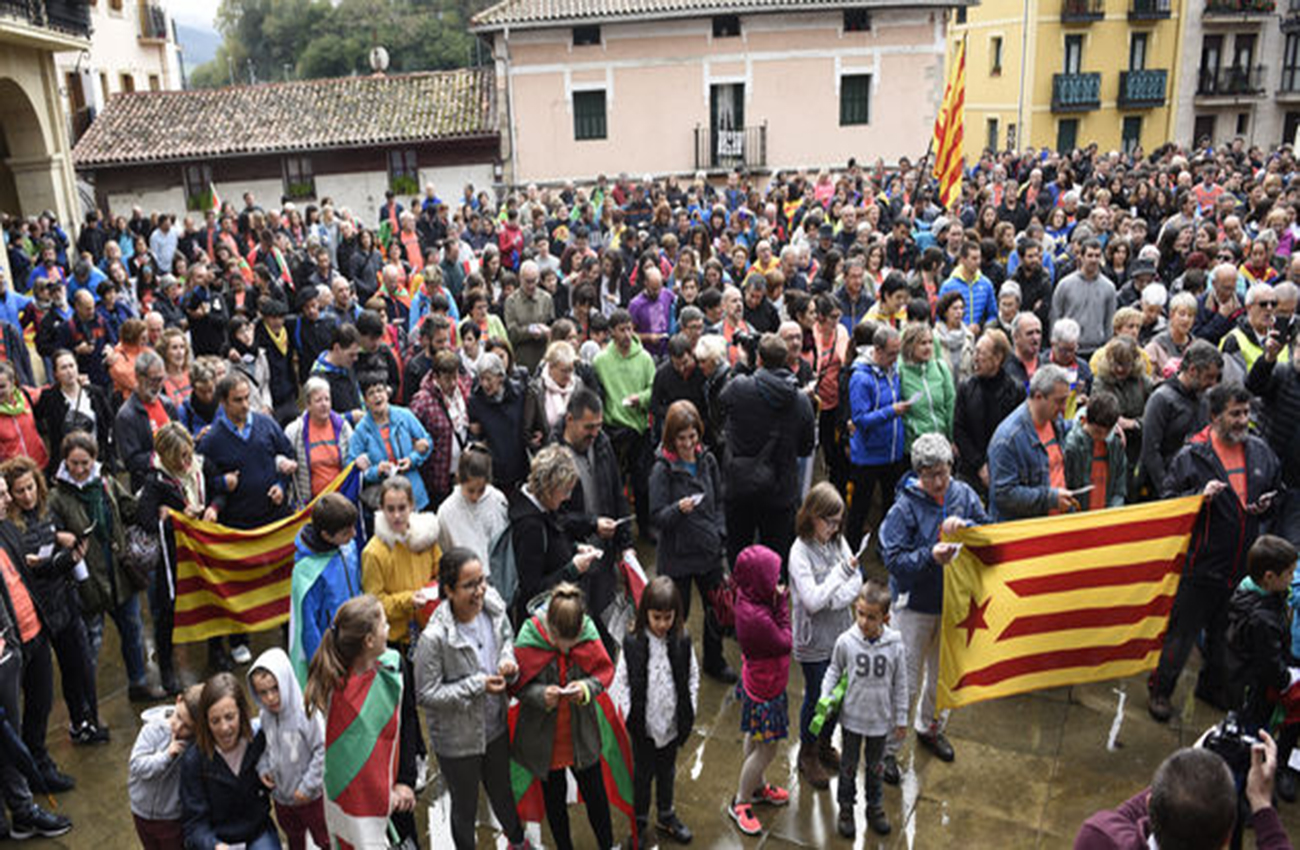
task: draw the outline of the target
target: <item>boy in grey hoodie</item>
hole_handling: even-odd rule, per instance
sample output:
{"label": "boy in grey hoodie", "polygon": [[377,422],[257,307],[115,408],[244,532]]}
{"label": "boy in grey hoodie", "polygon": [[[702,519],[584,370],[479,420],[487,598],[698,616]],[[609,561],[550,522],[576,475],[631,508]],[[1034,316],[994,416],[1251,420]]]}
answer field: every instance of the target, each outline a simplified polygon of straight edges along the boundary
{"label": "boy in grey hoodie", "polygon": [[266,739],[266,750],[258,765],[258,772],[264,784],[271,790],[277,822],[286,835],[291,850],[303,850],[308,831],[317,847],[330,847],[323,805],[323,769],[325,749],[324,717],[320,713],[311,718],[306,713],[302,691],[294,674],[289,656],[281,648],[272,648],[261,654],[254,663],[248,675],[249,689],[260,709],[260,723]]}
{"label": "boy in grey hoodie", "polygon": [[880,835],[889,834],[891,827],[882,805],[882,777],[885,746],[889,733],[900,739],[905,736],[908,721],[907,678],[904,647],[900,633],[888,627],[891,596],[887,585],[872,581],[865,585],[854,602],[854,624],[837,639],[822,686],[822,700],[833,700],[838,689],[842,694],[840,721],[842,732],[842,749],[837,797],[839,806],[838,830],[843,837],[852,838],[857,830],[854,812],[859,754],[865,747],[867,815],[869,827]]}

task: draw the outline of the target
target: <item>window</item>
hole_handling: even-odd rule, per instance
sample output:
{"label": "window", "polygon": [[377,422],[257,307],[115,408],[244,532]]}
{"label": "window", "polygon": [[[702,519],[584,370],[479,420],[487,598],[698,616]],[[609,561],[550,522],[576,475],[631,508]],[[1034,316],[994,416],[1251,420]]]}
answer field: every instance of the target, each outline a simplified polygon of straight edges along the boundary
{"label": "window", "polygon": [[1077,147],[1078,119],[1059,119],[1057,137],[1057,151],[1062,154],[1069,154]]}
{"label": "window", "polygon": [[82,85],[80,75],[75,72],[67,72],[65,76],[65,84],[69,101],[70,108],[73,113],[79,112],[86,107],[85,94]]}
{"label": "window", "polygon": [[133,76],[131,73],[121,73],[120,78],[121,92],[134,92],[135,88]]}
{"label": "window", "polygon": [[314,198],[316,194],[314,179],[310,157],[305,157],[292,156],[283,158],[283,175],[284,195],[290,199],[299,199]]}
{"label": "window", "polygon": [[1068,74],[1079,74],[1081,70],[1081,62],[1083,39],[1082,35],[1068,35],[1065,40],[1064,61],[1063,73]]}
{"label": "window", "polygon": [[965,6],[957,8],[955,17],[957,24],[963,24],[967,23],[967,10]]}
{"label": "window", "polygon": [[409,150],[391,150],[388,154],[388,171],[389,189],[400,196],[409,196],[418,194],[420,190],[419,180],[417,151]]}
{"label": "window", "polygon": [[1122,149],[1125,154],[1131,153],[1140,145],[1142,122],[1141,116],[1125,116],[1122,123],[1121,142]]}
{"label": "window", "polygon": [[1002,71],[1003,55],[1003,38],[1000,36],[995,36],[990,39],[990,76],[1000,76]]}
{"label": "window", "polygon": [[1243,136],[1248,133],[1250,116],[1248,112],[1242,112],[1237,114],[1236,119],[1236,135]]}
{"label": "window", "polygon": [[1234,66],[1243,69],[1248,69],[1254,64],[1253,59],[1256,42],[1256,35],[1247,33],[1240,33],[1235,36],[1234,47]]}
{"label": "window", "polygon": [[870,120],[870,100],[871,74],[854,74],[841,76],[840,107],[840,126],[867,125]]}
{"label": "window", "polygon": [[712,30],[714,38],[740,37],[741,33],[740,16],[732,15],[723,15],[712,17]]}
{"label": "window", "polygon": [[1194,120],[1194,129],[1193,136],[1195,145],[1199,147],[1213,143],[1216,131],[1216,115],[1211,113],[1196,116]]}
{"label": "window", "polygon": [[852,8],[844,10],[843,28],[845,32],[866,32],[870,30],[871,26],[870,10],[863,8]]}
{"label": "window", "polygon": [[604,90],[573,91],[574,136],[576,140],[595,140],[607,138],[606,121],[606,94]]}
{"label": "window", "polygon": [[1015,150],[1016,148],[1017,125],[1013,123],[1008,125],[1006,133],[1006,150]]}
{"label": "window", "polygon": [[573,46],[577,47],[580,46],[601,45],[601,28],[597,25],[591,25],[589,26],[578,26],[573,28]]}
{"label": "window", "polygon": [[994,151],[998,151],[999,127],[999,118],[993,117],[986,120],[986,148]]}
{"label": "window", "polygon": [[149,89],[153,92],[157,92],[161,90],[160,77],[156,74],[150,74],[148,79],[149,81]]}
{"label": "window", "polygon": [[1287,33],[1284,50],[1283,65],[1280,90],[1286,92],[1293,92],[1300,91],[1300,32]]}
{"label": "window", "polygon": [[104,72],[100,72],[99,76],[102,98],[106,101],[110,92],[108,73]]}
{"label": "window", "polygon": [[211,207],[212,176],[211,166],[202,164],[184,166],[182,170],[183,188],[187,210],[203,210]]}
{"label": "window", "polygon": [[1144,70],[1147,56],[1148,40],[1148,33],[1133,33],[1130,40],[1129,71],[1135,71]]}
{"label": "window", "polygon": [[109,6],[110,10],[117,12],[121,12],[123,8],[123,0],[109,0]]}

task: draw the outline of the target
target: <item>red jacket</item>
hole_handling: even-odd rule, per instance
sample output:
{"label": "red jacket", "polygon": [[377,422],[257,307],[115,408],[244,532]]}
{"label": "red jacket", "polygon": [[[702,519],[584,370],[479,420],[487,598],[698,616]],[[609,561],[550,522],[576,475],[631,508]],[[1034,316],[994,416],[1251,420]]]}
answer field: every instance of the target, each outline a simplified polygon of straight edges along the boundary
{"label": "red jacket", "polygon": [[[1085,821],[1075,839],[1074,850],[1147,850],[1151,829],[1148,808],[1150,793],[1149,787],[1122,804],[1117,809],[1099,811]],[[1255,813],[1250,818],[1255,834],[1255,845],[1258,850],[1291,850],[1292,846],[1281,824],[1277,811],[1271,807]]]}

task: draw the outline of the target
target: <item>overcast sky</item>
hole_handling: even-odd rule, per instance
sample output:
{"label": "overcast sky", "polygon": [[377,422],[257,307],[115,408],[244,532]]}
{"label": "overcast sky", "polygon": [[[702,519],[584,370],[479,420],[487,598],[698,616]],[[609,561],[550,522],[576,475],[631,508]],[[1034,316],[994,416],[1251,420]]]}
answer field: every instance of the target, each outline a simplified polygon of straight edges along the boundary
{"label": "overcast sky", "polygon": [[166,0],[166,6],[174,18],[180,23],[214,29],[214,20],[219,3],[214,0]]}

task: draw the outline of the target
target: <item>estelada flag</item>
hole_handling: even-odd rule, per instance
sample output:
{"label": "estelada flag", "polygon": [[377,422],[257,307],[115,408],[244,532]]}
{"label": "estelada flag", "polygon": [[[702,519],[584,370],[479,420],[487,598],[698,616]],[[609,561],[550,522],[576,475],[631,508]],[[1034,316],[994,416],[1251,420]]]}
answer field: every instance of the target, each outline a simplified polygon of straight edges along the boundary
{"label": "estelada flag", "polygon": [[[591,618],[586,616],[577,642],[566,656],[559,652],[548,636],[543,618],[535,614],[524,623],[515,644],[516,657],[520,672],[511,692],[517,693],[553,661],[558,664],[561,684],[568,683],[567,671],[572,667],[578,668],[574,681],[590,676],[609,682],[613,676],[613,667]],[[633,762],[629,738],[622,717],[604,688],[591,700],[600,733],[601,750],[599,759],[608,804],[628,818],[633,844],[637,836],[632,779]],[[546,817],[541,780],[513,758],[509,770],[520,820],[539,823]],[[513,743],[521,705],[515,700],[508,712],[509,732]]]}
{"label": "estelada flag", "polygon": [[399,652],[388,648],[371,671],[348,677],[331,695],[326,723],[324,766],[325,815],[330,834],[340,849],[389,847],[389,804],[397,770],[400,736],[400,714],[403,686]]}
{"label": "estelada flag", "polygon": [[266,630],[288,621],[296,535],[310,519],[311,510],[322,494],[339,491],[356,503],[360,495],[361,474],[350,465],[304,508],[290,516],[255,529],[243,530],[190,518],[173,510],[169,511],[176,542],[176,587],[174,640],[179,643],[194,642],[225,635]]}
{"label": "estelada flag", "polygon": [[964,545],[957,557],[945,568],[940,671],[937,696],[940,708],[951,708],[1028,691],[1123,677],[1156,667],[1193,526],[1203,501],[1200,495],[1115,509],[1078,513],[964,529],[952,538]]}

